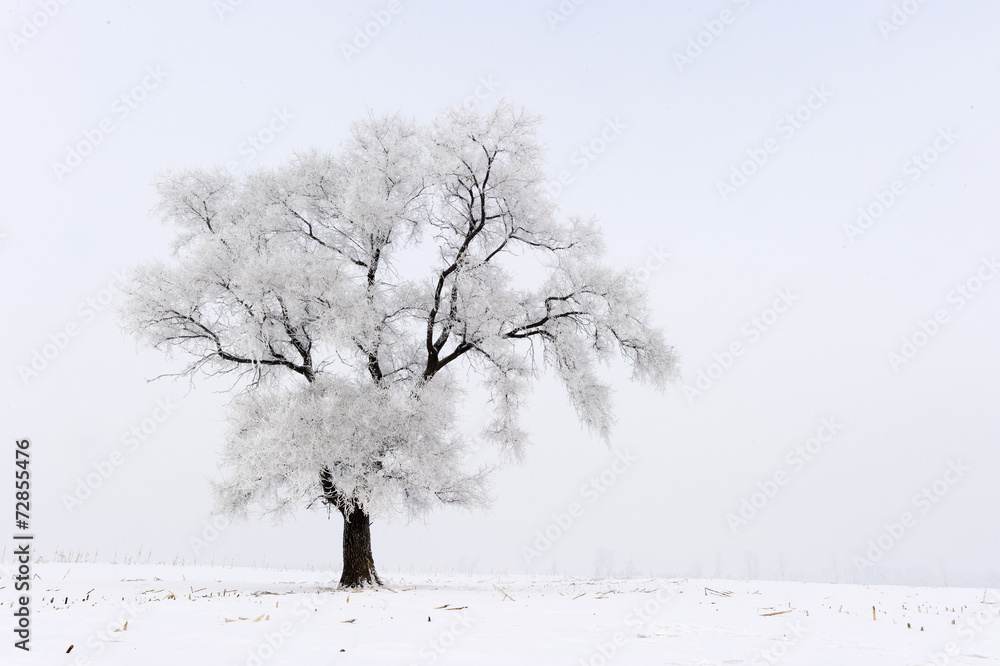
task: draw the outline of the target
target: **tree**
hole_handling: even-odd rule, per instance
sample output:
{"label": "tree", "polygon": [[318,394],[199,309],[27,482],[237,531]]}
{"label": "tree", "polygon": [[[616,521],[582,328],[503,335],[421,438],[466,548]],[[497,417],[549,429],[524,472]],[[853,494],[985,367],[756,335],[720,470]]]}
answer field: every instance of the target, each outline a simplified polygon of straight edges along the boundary
{"label": "tree", "polygon": [[233,375],[235,393],[218,492],[221,510],[241,517],[258,510],[278,518],[317,501],[344,516],[342,587],[379,583],[371,552],[369,518],[399,512],[417,515],[442,504],[485,504],[487,470],[466,470],[470,438],[462,435],[454,408],[463,399],[456,369],[475,373],[490,394],[491,417],[481,437],[518,459],[528,438],[517,417],[533,380],[549,367],[561,380],[581,422],[606,441],[613,422],[610,387],[598,377],[597,366],[620,355],[631,365],[634,379],[660,387],[675,374],[675,355],[650,320],[643,289],[632,273],[604,266],[602,238],[595,222],[561,221],[544,193],[543,155],[534,131],[539,120],[515,104],[503,102],[486,114],[465,107],[448,111],[425,127],[396,115],[368,118],[352,125],[349,139],[340,151],[299,153],[286,165],[236,178],[222,171],[190,171],[165,175],[158,184],[160,216],[178,228],[172,260],[139,265],[133,272],[123,305],[125,325],[144,343],[168,352],[183,351],[191,360],[177,375]]}

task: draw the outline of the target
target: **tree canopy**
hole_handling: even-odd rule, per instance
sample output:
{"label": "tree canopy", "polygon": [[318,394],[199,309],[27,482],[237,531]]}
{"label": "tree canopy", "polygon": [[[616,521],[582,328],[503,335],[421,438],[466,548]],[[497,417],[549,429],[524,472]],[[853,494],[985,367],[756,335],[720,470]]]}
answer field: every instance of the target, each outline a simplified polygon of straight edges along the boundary
{"label": "tree canopy", "polygon": [[633,379],[660,387],[676,373],[675,354],[651,319],[643,286],[631,272],[606,265],[600,229],[594,221],[562,220],[545,190],[544,156],[535,131],[540,120],[518,105],[504,101],[488,112],[457,107],[422,125],[398,115],[371,116],[351,125],[349,138],[339,150],[301,152],[282,165],[236,177],[222,170],[194,170],[165,174],[157,184],[160,216],[177,230],[171,260],[141,264],[133,271],[123,307],[125,323],[144,344],[188,358],[178,375],[233,375],[236,391],[219,492],[223,507],[236,515],[255,509],[278,516],[318,500],[370,514],[421,513],[440,503],[470,504],[484,502],[484,471],[464,469],[470,443],[455,415],[463,396],[459,370],[476,376],[488,392],[491,417],[480,436],[517,459],[529,436],[518,419],[533,380],[550,370],[559,378],[582,423],[605,440],[613,423],[611,388],[598,372],[601,365],[619,357],[631,366]]}

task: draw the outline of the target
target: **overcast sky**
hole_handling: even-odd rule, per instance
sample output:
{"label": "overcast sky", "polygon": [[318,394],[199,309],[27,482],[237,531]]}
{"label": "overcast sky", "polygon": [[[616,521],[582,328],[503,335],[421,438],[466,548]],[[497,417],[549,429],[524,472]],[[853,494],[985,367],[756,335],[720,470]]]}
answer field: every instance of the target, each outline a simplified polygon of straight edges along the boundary
{"label": "overcast sky", "polygon": [[[617,455],[582,430],[555,380],[538,383],[526,420],[535,436],[525,463],[496,475],[494,508],[469,514],[445,509],[422,523],[374,523],[374,556],[380,571],[450,569],[746,577],[1000,586],[1000,409],[998,159],[1000,152],[1000,5],[926,1],[760,2],[753,0],[701,2],[322,2],[248,0],[62,3],[51,0],[3,4],[0,273],[4,286],[2,437],[32,439],[34,532],[42,555],[73,551],[104,561],[150,551],[154,561],[211,561],[340,570],[340,518],[305,512],[283,527],[252,523],[204,533],[224,425],[226,383],[146,381],[181,365],[124,337],[111,308],[117,270],[169,253],[170,231],[151,216],[154,177],[163,170],[220,165],[241,171],[282,162],[298,149],[336,147],[366,110],[403,112],[425,121],[450,105],[515,99],[542,116],[551,192],[564,214],[596,215],[606,231],[611,262],[643,268],[656,318],[682,355],[684,380],[661,394],[627,383],[622,367],[611,367],[618,398]],[[472,402],[465,410],[470,433],[482,415]]]}

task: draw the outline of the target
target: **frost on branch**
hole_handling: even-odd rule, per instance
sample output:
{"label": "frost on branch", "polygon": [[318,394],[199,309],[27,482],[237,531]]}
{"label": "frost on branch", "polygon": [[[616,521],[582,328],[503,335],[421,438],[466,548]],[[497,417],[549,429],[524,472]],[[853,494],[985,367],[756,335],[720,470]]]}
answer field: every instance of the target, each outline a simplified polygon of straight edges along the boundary
{"label": "frost on branch", "polygon": [[455,387],[444,376],[425,384],[398,383],[382,388],[369,382],[325,376],[315,382],[292,389],[248,393],[238,397],[232,409],[231,429],[223,452],[224,481],[216,487],[221,508],[234,515],[245,515],[259,507],[277,520],[311,502],[319,503],[325,498],[319,475],[324,469],[339,494],[356,502],[367,514],[421,516],[439,504],[486,505],[485,470],[470,473],[463,470],[468,451],[457,430],[455,419]]}

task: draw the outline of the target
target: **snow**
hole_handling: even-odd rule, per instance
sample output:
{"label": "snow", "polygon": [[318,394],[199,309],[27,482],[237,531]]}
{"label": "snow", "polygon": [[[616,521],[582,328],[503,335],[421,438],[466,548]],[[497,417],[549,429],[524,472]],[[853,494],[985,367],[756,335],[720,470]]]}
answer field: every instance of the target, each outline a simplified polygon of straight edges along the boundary
{"label": "snow", "polygon": [[[37,563],[33,566],[31,654],[13,648],[9,636],[0,652],[0,663],[105,665],[280,664],[663,664],[702,666],[721,664],[985,664],[1000,660],[999,594],[980,589],[840,585],[788,582],[628,578],[585,579],[535,575],[382,573],[388,587],[349,592],[335,588],[339,573],[199,566]],[[13,585],[8,582],[0,590],[0,602],[9,609],[14,603]]]}

